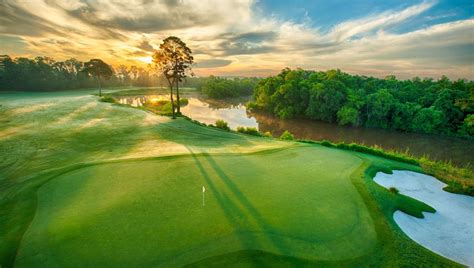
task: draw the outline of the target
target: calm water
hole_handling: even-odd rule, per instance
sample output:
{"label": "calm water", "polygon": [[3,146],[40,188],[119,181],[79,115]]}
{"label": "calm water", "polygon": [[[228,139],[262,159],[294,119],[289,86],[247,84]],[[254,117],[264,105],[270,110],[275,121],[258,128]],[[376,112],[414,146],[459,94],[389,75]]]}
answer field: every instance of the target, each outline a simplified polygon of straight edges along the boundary
{"label": "calm water", "polygon": [[[182,113],[194,119],[207,124],[214,124],[217,119],[222,119],[228,122],[229,126],[234,130],[238,126],[256,127],[262,132],[270,131],[275,136],[279,136],[283,131],[288,130],[300,139],[329,140],[333,142],[358,143],[369,145],[378,145],[385,149],[393,149],[399,151],[408,151],[417,156],[429,155],[432,159],[451,161],[459,165],[464,166],[470,163],[474,164],[474,141],[457,138],[432,136],[432,135],[399,132],[377,129],[360,128],[341,126],[334,124],[302,119],[282,120],[264,113],[247,112],[244,105],[249,99],[238,99],[222,101],[210,100],[197,93],[187,93],[182,96],[189,100],[189,104],[181,108]],[[120,99],[120,103],[138,106],[152,99],[168,99],[168,95],[155,95],[151,96],[129,96]]]}

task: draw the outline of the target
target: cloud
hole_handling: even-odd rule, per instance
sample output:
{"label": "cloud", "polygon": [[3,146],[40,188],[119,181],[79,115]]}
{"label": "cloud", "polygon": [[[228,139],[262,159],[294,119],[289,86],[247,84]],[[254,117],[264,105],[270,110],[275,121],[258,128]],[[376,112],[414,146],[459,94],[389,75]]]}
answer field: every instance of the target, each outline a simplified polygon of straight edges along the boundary
{"label": "cloud", "polygon": [[396,24],[425,12],[436,3],[432,1],[425,1],[417,5],[411,6],[400,11],[389,11],[359,19],[341,23],[335,26],[331,31],[330,37],[338,41],[345,40],[361,34],[370,34],[372,31]]}
{"label": "cloud", "polygon": [[196,61],[196,65],[194,68],[198,69],[201,68],[215,68],[227,66],[233,62],[231,60],[219,59],[208,59],[206,60],[201,60],[197,62]]}
{"label": "cloud", "polygon": [[383,32],[356,40],[352,40],[342,49],[334,53],[313,57],[312,61],[331,62],[330,68],[339,68],[361,74],[382,76],[390,73],[395,74],[401,78],[410,78],[414,76],[422,76],[438,77],[445,74],[455,78],[474,78],[472,64],[474,57],[474,47],[472,38],[469,33],[474,28],[474,20],[470,19],[435,25],[415,31],[402,34],[392,34]]}
{"label": "cloud", "polygon": [[226,34],[220,35],[223,37],[233,42],[248,43],[258,43],[266,41],[270,41],[274,40],[277,36],[277,33],[273,31],[257,31],[255,32],[248,32],[237,34]]}
{"label": "cloud", "polygon": [[[198,26],[201,27],[227,22],[236,15],[238,16],[239,12],[246,11],[250,7],[251,1],[223,1],[213,0],[198,2],[189,0],[173,1],[140,1],[136,0],[124,1],[104,1],[84,1],[82,5],[78,5],[76,9],[68,9],[69,14],[81,20],[86,23],[100,27],[105,27],[118,30],[131,31],[136,31],[148,33],[167,30],[175,30]],[[228,16],[227,11],[233,10],[234,16]]]}
{"label": "cloud", "polygon": [[384,76],[393,73],[403,77],[419,75],[439,76],[444,73],[456,77],[474,78],[474,72],[472,67],[474,42],[472,38],[473,20],[468,19],[421,27],[421,29],[396,33],[393,29],[421,16],[425,18],[432,16],[429,11],[437,2],[429,1],[369,14],[364,17],[348,19],[324,31],[308,17],[298,22],[282,18],[255,8],[258,0],[211,0],[203,1],[181,0],[126,0],[45,0],[25,1],[1,0],[0,5],[0,37],[12,55],[43,55],[53,57],[59,60],[74,57],[83,60],[99,57],[112,64],[138,64],[169,35],[179,36],[193,51],[196,58],[201,60],[196,65],[198,74],[253,75],[274,74],[286,66],[313,69],[338,68],[360,74]]}
{"label": "cloud", "polygon": [[149,41],[143,40],[137,47],[142,50],[150,52],[154,51],[154,47],[148,42]]}
{"label": "cloud", "polygon": [[21,37],[13,36],[0,36],[0,44],[2,44],[1,49],[2,47],[0,54],[8,54],[25,53],[25,50],[26,44],[22,38]]}
{"label": "cloud", "polygon": [[271,45],[271,41],[274,41],[277,37],[277,33],[273,31],[254,31],[252,32],[246,32],[237,34],[231,33],[227,33],[220,35],[217,39],[224,40],[218,43],[218,48],[213,50],[219,54],[224,56],[237,55],[259,54],[273,52],[277,51],[276,47]]}
{"label": "cloud", "polygon": [[45,33],[57,33],[56,29],[52,24],[45,20],[40,17],[36,16],[21,8],[15,5],[9,3],[3,0],[0,4],[0,33],[5,34],[12,34],[20,36],[39,36]]}

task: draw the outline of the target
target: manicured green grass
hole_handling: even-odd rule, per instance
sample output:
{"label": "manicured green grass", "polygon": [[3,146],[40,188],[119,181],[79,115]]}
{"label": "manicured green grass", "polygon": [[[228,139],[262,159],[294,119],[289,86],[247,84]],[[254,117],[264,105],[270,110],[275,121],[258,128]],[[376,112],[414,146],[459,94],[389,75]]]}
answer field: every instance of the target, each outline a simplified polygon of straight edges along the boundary
{"label": "manicured green grass", "polygon": [[[421,217],[421,210],[430,211],[431,207],[402,195],[394,195],[371,180],[378,170],[407,169],[420,171],[419,167],[362,153],[326,147],[316,144],[304,144],[251,136],[198,125],[182,118],[174,120],[137,109],[101,102],[95,97],[84,94],[63,92],[56,95],[26,94],[0,96],[0,184],[0,263],[2,267],[101,266],[250,266],[397,266],[418,264],[424,266],[451,266],[455,264],[419,246],[403,234],[393,221],[392,213],[398,209]],[[205,206],[202,206],[202,186],[206,187]]]}
{"label": "manicured green grass", "polygon": [[[41,187],[38,193],[38,208],[36,216],[24,238],[24,242],[18,254],[17,264],[21,266],[32,266],[39,263],[49,266],[88,266],[104,262],[109,266],[126,265],[148,266],[155,264],[169,266],[179,266],[191,263],[210,256],[251,248],[284,255],[291,255],[312,259],[338,260],[360,256],[367,252],[376,242],[375,235],[371,220],[362,200],[348,178],[348,174],[360,165],[361,159],[344,152],[322,148],[303,147],[243,155],[192,155],[169,158],[111,163],[79,169],[56,178]],[[202,205],[201,186],[207,187],[205,207]]]}

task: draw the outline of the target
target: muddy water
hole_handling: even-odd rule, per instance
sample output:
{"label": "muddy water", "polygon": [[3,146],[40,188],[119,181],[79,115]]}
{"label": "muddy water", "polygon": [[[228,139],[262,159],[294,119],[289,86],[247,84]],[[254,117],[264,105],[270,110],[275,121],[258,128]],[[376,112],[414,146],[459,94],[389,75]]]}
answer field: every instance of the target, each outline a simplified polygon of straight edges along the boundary
{"label": "muddy water", "polygon": [[[270,131],[275,136],[279,136],[283,131],[288,130],[300,139],[329,140],[333,142],[358,143],[368,145],[378,145],[385,149],[393,149],[399,151],[408,151],[417,156],[426,155],[433,159],[451,161],[456,164],[464,166],[470,163],[474,165],[474,141],[457,138],[391,131],[379,129],[360,128],[341,126],[334,124],[302,119],[282,120],[271,115],[246,111],[245,104],[249,99],[244,98],[222,101],[211,100],[197,93],[182,95],[190,101],[186,106],[181,108],[182,113],[194,119],[207,124],[214,124],[216,120],[221,119],[227,121],[232,130],[239,126],[256,127],[262,132]],[[163,99],[167,99],[168,95],[155,95],[151,96],[129,96],[119,99],[121,103],[136,106],[140,106],[147,101]]]}

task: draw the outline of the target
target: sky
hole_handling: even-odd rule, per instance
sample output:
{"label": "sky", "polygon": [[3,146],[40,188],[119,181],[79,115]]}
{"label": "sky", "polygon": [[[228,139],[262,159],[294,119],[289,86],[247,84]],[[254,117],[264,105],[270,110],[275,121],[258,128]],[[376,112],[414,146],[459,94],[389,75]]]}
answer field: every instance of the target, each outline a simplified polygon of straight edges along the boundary
{"label": "sky", "polygon": [[454,79],[461,78],[474,79],[474,0],[424,0],[420,1],[390,0],[358,0],[354,1],[338,0],[294,0],[290,1],[268,0],[105,0],[0,0],[0,53],[12,56],[47,56],[59,60],[74,58],[84,61],[94,58],[100,58],[112,65],[143,66],[150,62],[153,50],[158,48],[163,39],[171,35],[180,37],[192,50],[196,63],[192,68],[198,76],[210,75],[233,76],[267,76],[276,74],[285,67],[318,70],[338,69],[354,74],[382,77],[392,75],[405,79],[417,76],[439,78],[442,74]]}

